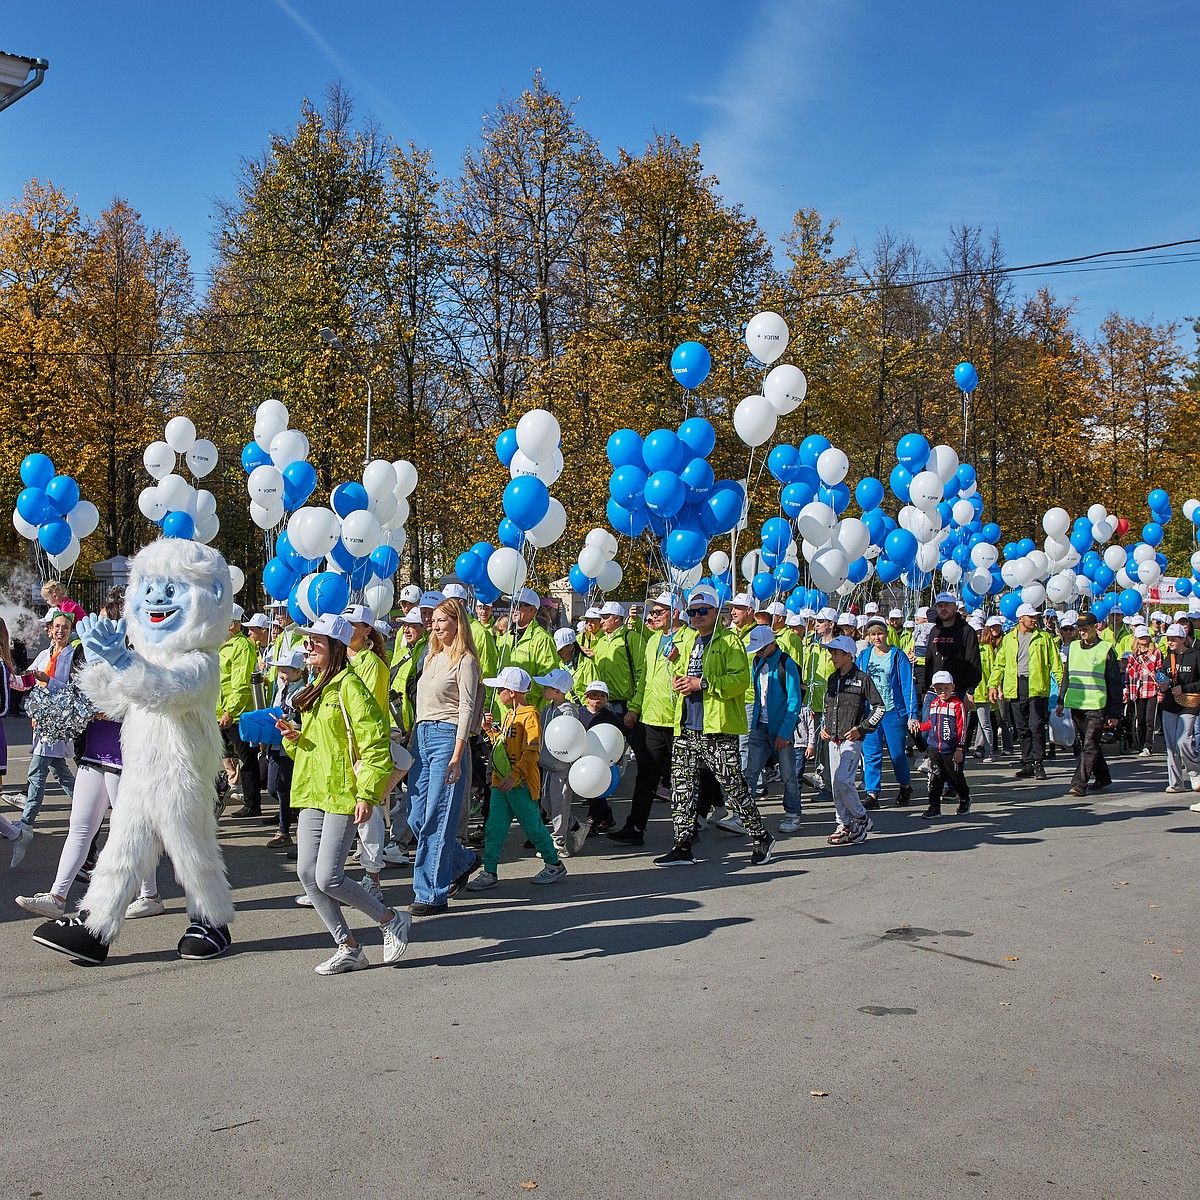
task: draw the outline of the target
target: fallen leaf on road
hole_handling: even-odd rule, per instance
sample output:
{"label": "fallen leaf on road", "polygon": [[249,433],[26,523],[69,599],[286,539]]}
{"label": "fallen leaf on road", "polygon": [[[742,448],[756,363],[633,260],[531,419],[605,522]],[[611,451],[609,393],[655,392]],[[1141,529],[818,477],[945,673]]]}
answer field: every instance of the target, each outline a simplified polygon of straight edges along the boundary
{"label": "fallen leaf on road", "polygon": [[1157,904],[1150,904],[1149,907],[1155,909],[1156,909],[1160,906]]}
{"label": "fallen leaf on road", "polygon": [[1162,977],[1156,974],[1152,974],[1151,976],[1152,980],[1161,981]]}
{"label": "fallen leaf on road", "polygon": [[810,1096],[815,1097],[824,1097],[829,1094],[825,1091],[820,1091],[814,1090],[810,1092]]}
{"label": "fallen leaf on road", "polygon": [[1173,951],[1176,954],[1180,954],[1180,956],[1183,952],[1184,951],[1177,949]]}
{"label": "fallen leaf on road", "polygon": [[1128,881],[1119,881],[1113,883],[1112,886],[1114,887],[1129,886]]}
{"label": "fallen leaf on road", "polygon": [[1014,961],[1019,961],[1019,958],[1016,956],[1005,956],[1005,961],[1016,962]]}
{"label": "fallen leaf on road", "polygon": [[531,1180],[520,1183],[521,1188],[528,1191],[535,1190],[538,1186],[537,1182]]}
{"label": "fallen leaf on road", "polygon": [[1151,944],[1155,944],[1154,939],[1145,939],[1144,944],[1151,945]]}
{"label": "fallen leaf on road", "polygon": [[435,1055],[437,1056],[433,1056],[433,1061],[437,1061],[441,1060],[443,1056],[439,1055]]}
{"label": "fallen leaf on road", "polygon": [[1073,889],[1067,888],[1061,890],[1065,893],[1071,893]]}

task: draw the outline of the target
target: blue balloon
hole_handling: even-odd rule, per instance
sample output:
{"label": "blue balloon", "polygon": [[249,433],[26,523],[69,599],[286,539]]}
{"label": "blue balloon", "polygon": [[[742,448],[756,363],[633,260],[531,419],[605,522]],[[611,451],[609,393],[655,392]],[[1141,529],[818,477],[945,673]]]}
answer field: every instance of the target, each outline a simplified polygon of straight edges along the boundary
{"label": "blue balloon", "polygon": [[716,439],[715,429],[706,418],[695,417],[684,421],[679,428],[678,437],[688,449],[692,457],[706,459],[715,447]]}
{"label": "blue balloon", "polygon": [[652,474],[647,481],[644,494],[646,507],[653,514],[663,519],[670,519],[682,508],[687,495],[685,486],[679,476],[672,471],[662,470]]}
{"label": "blue balloon", "polygon": [[610,781],[608,786],[602,794],[600,798],[606,798],[614,793],[620,784],[621,776],[620,771],[618,767],[614,766],[610,768]]}
{"label": "blue balloon", "polygon": [[1079,530],[1072,530],[1069,540],[1072,546],[1081,553],[1091,548],[1093,541],[1093,537],[1090,527],[1086,532]]}
{"label": "blue balloon", "polygon": [[341,518],[347,517],[351,512],[366,510],[369,506],[370,500],[365,488],[358,482],[346,482],[335,487],[331,494],[331,505],[336,514]]}
{"label": "blue balloon", "polygon": [[642,451],[643,445],[641,437],[634,430],[626,428],[615,431],[609,438],[606,445],[606,453],[611,465],[615,468],[632,465],[642,469],[643,465]]}
{"label": "blue balloon", "polygon": [[664,557],[670,565],[681,570],[688,570],[698,565],[703,559],[707,550],[707,539],[701,534],[688,530],[675,529],[671,532],[664,541],[662,548]]}
{"label": "blue balloon", "polygon": [[870,572],[870,562],[864,557],[860,557],[852,561],[848,567],[848,577],[849,581],[856,584],[861,583],[866,580]]}
{"label": "blue balloon", "polygon": [[974,467],[968,463],[961,463],[957,469],[956,477],[959,490],[966,490],[976,483],[977,477],[976,472]]}
{"label": "blue balloon", "polygon": [[330,551],[328,556],[343,573],[349,574],[363,565],[365,557],[357,557],[352,554],[343,543],[339,540]]}
{"label": "blue balloon", "polygon": [[56,513],[65,517],[73,510],[80,500],[80,491],[77,483],[72,477],[63,475],[55,475],[45,489],[45,493]]}
{"label": "blue balloon", "polygon": [[1125,571],[1130,580],[1135,583],[1140,582],[1140,564],[1135,560],[1131,560],[1126,563]]}
{"label": "blue balloon", "polygon": [[368,556],[364,556],[359,560],[359,565],[353,570],[344,576],[347,580],[349,590],[362,590],[376,575],[374,565]]}
{"label": "blue balloon", "polygon": [[1033,551],[1036,547],[1033,539],[1027,537],[1021,539],[1017,544],[1018,557],[1024,557]]}
{"label": "blue balloon", "polygon": [[570,567],[568,574],[568,580],[573,590],[580,595],[586,595],[593,589],[595,581],[584,574],[584,573],[577,563]]}
{"label": "blue balloon", "polygon": [[781,444],[774,447],[768,455],[767,466],[772,475],[781,483],[786,485],[795,481],[797,471],[802,465],[797,448],[789,444]]}
{"label": "blue balloon", "polygon": [[775,568],[781,560],[782,553],[765,546],[762,546],[759,552],[762,564],[769,570],[773,572]]}
{"label": "blue balloon", "polygon": [[299,581],[288,598],[288,612],[296,626],[300,628],[307,626],[310,620],[307,614],[300,605],[298,597]]}
{"label": "blue balloon", "polygon": [[832,443],[822,435],[814,434],[804,439],[799,448],[800,459],[805,466],[815,468],[820,454],[831,447]]}
{"label": "blue balloon", "polygon": [[463,584],[468,587],[472,587],[485,572],[485,565],[473,551],[468,550],[458,555],[455,561],[455,573]]}
{"label": "blue balloon", "polygon": [[297,460],[284,467],[281,473],[284,481],[283,496],[285,508],[290,511],[302,507],[314,491],[317,481],[316,468],[309,461]]}
{"label": "blue balloon", "polygon": [[700,386],[707,378],[711,369],[711,359],[708,351],[700,342],[688,341],[678,345],[672,353],[671,362],[671,371],[677,382],[686,389],[692,389]]}
{"label": "blue balloon", "polygon": [[648,475],[639,466],[627,465],[615,469],[610,477],[609,488],[611,497],[624,507],[632,508],[642,503]]}
{"label": "blue balloon", "polygon": [[813,490],[805,484],[797,482],[789,484],[781,490],[780,504],[782,509],[791,518],[797,517],[802,508],[813,501],[815,497]]}
{"label": "blue balloon", "polygon": [[894,496],[903,503],[910,503],[910,487],[912,480],[912,474],[904,465],[900,464],[892,468],[889,477],[889,486]]}
{"label": "blue balloon", "polygon": [[871,544],[881,547],[888,531],[887,517],[882,509],[876,507],[864,512],[862,519],[870,535]]}
{"label": "blue balloon", "polygon": [[1115,582],[1115,574],[1105,563],[1101,562],[1094,570],[1092,577],[1093,582],[1098,586],[1101,592],[1106,590]]}
{"label": "blue balloon", "polygon": [[676,529],[687,529],[708,536],[704,523],[702,500],[694,503],[685,503],[672,520],[672,526]]}
{"label": "blue balloon", "polygon": [[494,551],[494,547],[489,543],[481,540],[470,547],[470,551],[476,555],[486,567],[487,562]]}
{"label": "blue balloon", "polygon": [[686,449],[676,433],[667,429],[656,429],[645,438],[642,448],[642,456],[647,475],[659,471],[679,472],[687,456]]}
{"label": "blue balloon", "polygon": [[763,571],[756,574],[751,581],[751,591],[758,600],[768,600],[776,592],[776,580],[770,572]]}
{"label": "blue balloon", "polygon": [[710,464],[702,458],[695,458],[687,462],[679,475],[687,490],[688,503],[693,503],[702,499],[710,493],[715,483],[715,474]]}
{"label": "blue balloon", "polygon": [[779,517],[769,519],[763,524],[761,532],[763,549],[777,555],[784,553],[792,539],[792,529],[789,521]]}
{"label": "blue balloon", "polygon": [[264,567],[262,576],[264,588],[273,599],[280,601],[286,600],[300,579],[299,575],[280,558],[276,556],[267,561]]}
{"label": "blue balloon", "polygon": [[936,509],[941,525],[945,527],[950,525],[953,518],[951,505],[943,500],[937,504]]}
{"label": "blue balloon", "polygon": [[1175,585],[1176,591],[1183,596],[1190,596],[1193,591],[1193,585],[1190,579],[1184,577],[1176,578]]}
{"label": "blue balloon", "polygon": [[969,362],[964,361],[959,363],[954,369],[954,378],[957,386],[964,392],[969,394],[974,391],[978,383],[978,377],[975,367]]}
{"label": "blue balloon", "polygon": [[799,567],[794,563],[786,561],[776,567],[773,573],[780,592],[788,592],[795,587],[799,580]]}
{"label": "blue balloon", "polygon": [[1166,508],[1170,505],[1169,495],[1164,489],[1156,488],[1150,492],[1147,498],[1148,507],[1152,510],[1161,510]]}
{"label": "blue balloon", "polygon": [[903,566],[882,555],[875,562],[876,575],[882,583],[887,584],[892,583],[900,577],[904,570]]}
{"label": "blue balloon", "polygon": [[37,540],[47,554],[60,554],[67,549],[71,542],[72,534],[70,527],[64,519],[56,518],[43,523],[38,529]]}
{"label": "blue balloon", "polygon": [[331,571],[325,571],[317,574],[309,583],[307,599],[310,607],[319,616],[331,614],[340,614],[348,604],[351,587],[351,582],[345,575]]}
{"label": "blue balloon", "polygon": [[380,579],[389,579],[395,574],[399,567],[399,554],[392,546],[385,544],[379,546],[370,554],[369,559],[375,576]]}
{"label": "blue balloon", "polygon": [[887,557],[894,563],[902,567],[907,567],[915,557],[919,544],[915,535],[906,529],[896,529],[888,534],[884,543],[884,551]]}
{"label": "blue balloon", "polygon": [[496,453],[499,460],[506,468],[510,466],[518,447],[516,432],[515,428],[508,428],[497,436],[495,446]]}
{"label": "blue balloon", "polygon": [[1162,525],[1156,522],[1150,522],[1143,526],[1142,535],[1142,539],[1146,544],[1157,547],[1162,542],[1164,535],[1164,531]]}
{"label": "blue balloon", "polygon": [[789,613],[798,613],[805,605],[805,589],[798,588],[789,595],[784,603]]}
{"label": "blue balloon", "polygon": [[1120,592],[1117,598],[1117,606],[1124,615],[1133,615],[1141,609],[1143,601],[1140,593],[1136,589],[1128,588]]}
{"label": "blue balloon", "polygon": [[15,507],[20,516],[31,525],[37,526],[56,519],[59,515],[43,489],[34,487],[27,487],[18,494]]}
{"label": "blue balloon", "polygon": [[610,498],[607,504],[606,510],[608,522],[616,532],[623,535],[636,538],[643,532],[646,527],[648,519],[644,503],[633,510],[627,509],[617,503],[615,499]]}
{"label": "blue balloon", "polygon": [[474,589],[476,600],[481,603],[486,604],[494,604],[501,594],[499,589],[494,586],[489,579],[485,578]]}
{"label": "blue balloon", "polygon": [[819,495],[821,500],[827,504],[840,516],[849,505],[851,496],[848,485],[842,482],[830,487],[822,485]]}
{"label": "blue balloon", "polygon": [[885,490],[882,483],[874,477],[868,476],[859,481],[855,489],[855,499],[863,512],[876,508],[881,504],[885,496]]}
{"label": "blue balloon", "polygon": [[1002,615],[1009,620],[1015,620],[1017,610],[1022,602],[1021,592],[1017,591],[1010,591],[1000,596],[998,606]]}
{"label": "blue balloon", "polygon": [[47,486],[55,476],[55,470],[53,462],[47,455],[40,453],[32,453],[24,458],[20,467],[20,477],[23,484],[27,487],[45,490]]}
{"label": "blue balloon", "polygon": [[896,449],[896,455],[898,464],[907,470],[910,476],[924,469],[931,449],[928,440],[918,433],[911,433],[899,438]]}
{"label": "blue balloon", "polygon": [[499,522],[497,534],[500,545],[520,550],[524,542],[524,531],[515,523],[506,517]]}
{"label": "blue balloon", "polygon": [[994,522],[989,522],[983,526],[981,531],[984,541],[995,546],[1002,534],[1000,526]]}
{"label": "blue balloon", "polygon": [[163,537],[185,540],[191,540],[195,532],[195,526],[193,518],[187,513],[182,511],[173,511],[166,514],[162,524]]}
{"label": "blue balloon", "polygon": [[546,484],[533,476],[519,476],[510,481],[505,487],[502,498],[502,506],[507,518],[523,530],[530,529],[541,521],[549,510],[550,495]]}
{"label": "blue balloon", "polygon": [[702,515],[705,527],[711,536],[730,532],[739,521],[745,501],[745,494],[741,484],[730,480],[721,480],[716,483],[712,491],[704,501]]}
{"label": "blue balloon", "polygon": [[272,465],[272,460],[268,451],[264,450],[254,440],[244,446],[241,456],[241,461],[243,468],[247,475],[251,474],[258,466],[267,465]]}

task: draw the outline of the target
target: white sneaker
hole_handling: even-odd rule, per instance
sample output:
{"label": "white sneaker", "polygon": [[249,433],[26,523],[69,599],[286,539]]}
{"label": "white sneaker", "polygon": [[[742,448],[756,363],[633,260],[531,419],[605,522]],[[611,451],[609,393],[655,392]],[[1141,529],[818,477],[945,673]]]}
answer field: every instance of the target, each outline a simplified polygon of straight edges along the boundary
{"label": "white sneaker", "polygon": [[781,833],[792,834],[800,832],[802,828],[802,819],[800,814],[794,814],[789,816],[780,824],[779,829]]}
{"label": "white sneaker", "polygon": [[22,824],[18,823],[19,834],[14,844],[10,861],[10,868],[17,868],[23,860],[34,836],[33,831]]}
{"label": "white sneaker", "polygon": [[466,886],[466,890],[476,892],[487,890],[497,885],[498,881],[498,874],[482,870],[469,880]]}
{"label": "white sneaker", "polygon": [[715,822],[716,826],[725,831],[732,833],[746,835],[747,831],[741,819],[732,813],[727,813],[726,816]]}
{"label": "white sneaker", "polygon": [[[1190,805],[1190,811],[1192,811],[1200,813],[1200,803]],[[18,899],[18,903],[22,903],[19,897]]]}
{"label": "white sneaker", "polygon": [[1151,752],[1149,748],[1143,748],[1139,753],[1139,757],[1144,758],[1151,757]]}
{"label": "white sneaker", "polygon": [[1196,791],[1200,791],[1200,773],[1190,774],[1189,779],[1191,790]]}
{"label": "white sneaker", "polygon": [[407,913],[396,910],[391,921],[382,926],[384,950],[384,964],[390,964],[398,960],[407,950],[411,925],[411,916]]}
{"label": "white sneaker", "polygon": [[365,891],[372,896],[382,902],[384,898],[384,894],[382,886],[378,880],[373,878],[368,874],[364,874],[360,884]]}
{"label": "white sneaker", "polygon": [[539,885],[553,883],[564,877],[568,873],[565,864],[561,863],[555,864],[547,864],[530,882]]}
{"label": "white sneaker", "polygon": [[59,900],[51,893],[42,892],[31,896],[16,896],[17,905],[28,912],[52,920],[63,919],[65,915],[65,902]]}
{"label": "white sneaker", "polygon": [[387,864],[398,866],[407,866],[411,865],[407,852],[394,841],[389,841],[382,852],[382,858]]}
{"label": "white sneaker", "polygon": [[588,827],[582,823],[578,823],[575,829],[570,831],[567,839],[569,851],[573,855],[578,854],[584,847],[587,840],[588,832]]}
{"label": "white sneaker", "polygon": [[298,905],[308,907],[313,907],[313,902],[306,892],[295,897],[295,903]]}
{"label": "white sneaker", "polygon": [[331,975],[365,969],[369,964],[363,947],[359,946],[352,948],[343,945],[339,947],[332,957],[313,968],[318,975]]}
{"label": "white sneaker", "polygon": [[130,903],[125,912],[125,919],[133,919],[161,915],[166,911],[165,906],[159,897],[140,896]]}

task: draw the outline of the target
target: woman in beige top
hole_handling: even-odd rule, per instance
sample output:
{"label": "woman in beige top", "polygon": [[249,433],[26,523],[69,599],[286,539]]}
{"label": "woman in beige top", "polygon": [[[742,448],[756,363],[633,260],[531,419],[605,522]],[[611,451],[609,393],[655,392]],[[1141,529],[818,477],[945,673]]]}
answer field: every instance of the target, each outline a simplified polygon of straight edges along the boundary
{"label": "woman in beige top", "polygon": [[471,738],[480,728],[483,693],[479,661],[469,625],[467,610],[460,600],[446,599],[433,609],[430,643],[417,687],[412,751],[415,759],[410,778],[408,823],[418,842],[413,870],[414,901],[410,911],[415,915],[429,915],[446,910],[448,897],[457,893],[481,864],[480,858],[457,842],[465,790],[463,762]]}

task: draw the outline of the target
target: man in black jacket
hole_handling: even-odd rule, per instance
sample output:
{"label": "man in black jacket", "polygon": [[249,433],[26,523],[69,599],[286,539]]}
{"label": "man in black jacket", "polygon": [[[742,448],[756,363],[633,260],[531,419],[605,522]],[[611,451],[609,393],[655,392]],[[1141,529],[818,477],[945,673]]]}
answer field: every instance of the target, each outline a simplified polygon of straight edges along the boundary
{"label": "man in black jacket", "polygon": [[971,706],[973,693],[982,676],[981,661],[977,633],[958,612],[954,596],[946,591],[935,596],[936,622],[932,625],[926,645],[922,690],[926,698],[932,690],[932,680],[935,673],[946,670],[954,679],[954,693]]}

